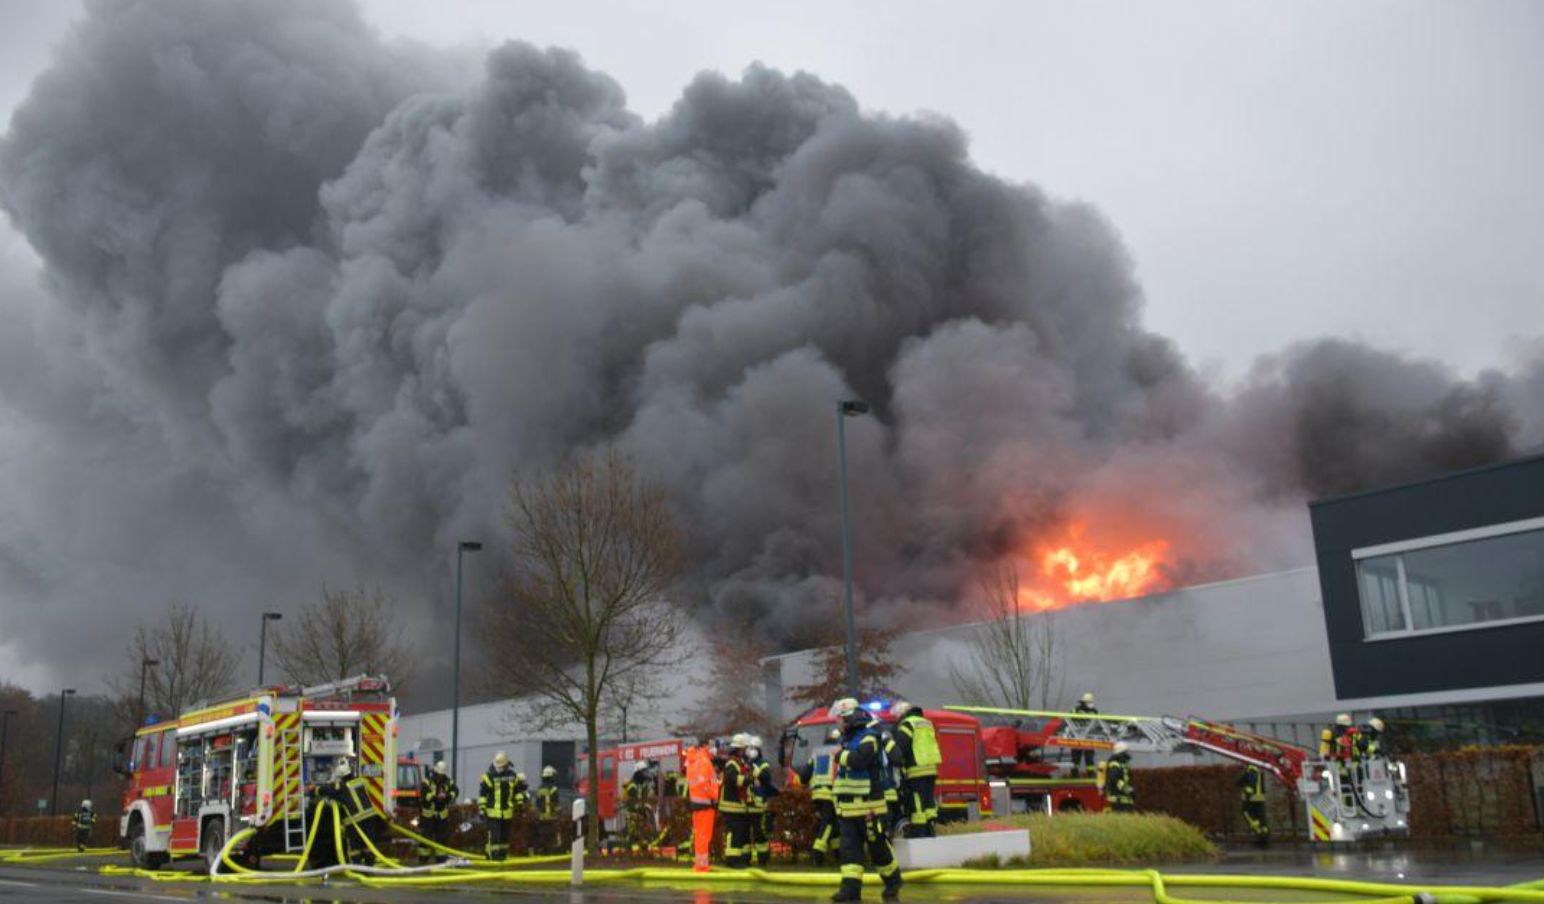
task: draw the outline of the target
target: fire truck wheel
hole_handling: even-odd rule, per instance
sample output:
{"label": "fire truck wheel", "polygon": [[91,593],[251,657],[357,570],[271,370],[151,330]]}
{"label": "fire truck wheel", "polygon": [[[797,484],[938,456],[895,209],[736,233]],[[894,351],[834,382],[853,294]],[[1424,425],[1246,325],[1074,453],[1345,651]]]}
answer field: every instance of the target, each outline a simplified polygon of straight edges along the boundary
{"label": "fire truck wheel", "polygon": [[206,868],[212,871],[226,842],[224,824],[218,819],[211,819],[204,828],[202,843],[200,847]]}
{"label": "fire truck wheel", "polygon": [[136,818],[131,825],[129,837],[129,850],[132,861],[137,868],[152,870],[157,869],[168,861],[165,853],[147,852],[146,833],[143,822]]}

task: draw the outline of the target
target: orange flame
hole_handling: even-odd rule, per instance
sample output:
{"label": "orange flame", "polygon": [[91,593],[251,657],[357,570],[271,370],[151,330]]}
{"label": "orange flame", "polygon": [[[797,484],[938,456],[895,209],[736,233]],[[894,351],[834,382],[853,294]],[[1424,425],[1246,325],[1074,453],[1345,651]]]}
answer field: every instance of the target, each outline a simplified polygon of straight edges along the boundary
{"label": "orange flame", "polygon": [[1162,567],[1171,545],[1163,539],[1148,540],[1129,548],[1113,550],[1088,540],[1082,523],[1069,525],[1064,539],[1039,544],[1030,558],[1036,567],[1030,579],[1030,585],[1020,590],[1020,608],[1050,609],[1081,602],[1101,602],[1132,598],[1169,588],[1170,580]]}

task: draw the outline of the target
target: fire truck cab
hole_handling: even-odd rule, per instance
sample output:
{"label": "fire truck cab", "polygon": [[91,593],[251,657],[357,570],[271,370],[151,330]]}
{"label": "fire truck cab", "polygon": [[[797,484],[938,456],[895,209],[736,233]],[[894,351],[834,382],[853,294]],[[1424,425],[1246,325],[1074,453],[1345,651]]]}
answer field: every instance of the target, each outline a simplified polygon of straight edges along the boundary
{"label": "fire truck cab", "polygon": [[[982,740],[981,722],[973,716],[942,710],[925,709],[922,714],[934,724],[942,760],[936,782],[935,791],[941,821],[974,819],[992,813],[992,802]],[[779,753],[780,764],[797,773],[807,764],[815,751],[826,743],[826,736],[836,723],[822,707],[807,712],[784,730]],[[890,730],[896,722],[886,701],[871,701],[864,706]]]}
{"label": "fire truck cab", "polygon": [[137,731],[130,748],[119,836],[138,866],[154,869],[174,857],[200,855],[212,864],[230,836],[245,828],[259,829],[240,853],[252,862],[265,853],[302,850],[315,786],[326,781],[335,765],[346,760],[366,782],[370,799],[388,818],[393,813],[395,785],[396,708],[385,677],[363,676],[313,687],[275,686],[200,705],[173,720],[148,724]]}
{"label": "fire truck cab", "polygon": [[[608,831],[620,831],[622,812],[621,803],[625,787],[639,769],[652,760],[658,763],[655,793],[656,797],[669,797],[673,792],[663,780],[670,774],[684,774],[684,742],[679,739],[666,739],[620,746],[599,750],[598,757],[600,779],[596,796],[598,817]],[[577,791],[581,797],[587,793],[589,770],[587,753],[579,756]]]}

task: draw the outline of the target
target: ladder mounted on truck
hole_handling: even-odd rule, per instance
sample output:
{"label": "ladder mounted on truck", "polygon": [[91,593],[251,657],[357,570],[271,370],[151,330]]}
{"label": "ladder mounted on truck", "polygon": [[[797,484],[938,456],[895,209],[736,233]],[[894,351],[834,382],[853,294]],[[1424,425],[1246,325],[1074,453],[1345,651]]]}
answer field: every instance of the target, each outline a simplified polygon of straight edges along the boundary
{"label": "ladder mounted on truck", "polygon": [[1149,717],[951,705],[943,709],[1034,722],[1033,732],[1044,747],[1107,750],[1122,741],[1130,751],[1162,754],[1204,751],[1261,768],[1273,774],[1306,809],[1311,838],[1316,841],[1353,841],[1371,834],[1408,832],[1409,800],[1403,765],[1381,757],[1354,762],[1321,759],[1303,747],[1246,731],[1227,724],[1197,718]]}

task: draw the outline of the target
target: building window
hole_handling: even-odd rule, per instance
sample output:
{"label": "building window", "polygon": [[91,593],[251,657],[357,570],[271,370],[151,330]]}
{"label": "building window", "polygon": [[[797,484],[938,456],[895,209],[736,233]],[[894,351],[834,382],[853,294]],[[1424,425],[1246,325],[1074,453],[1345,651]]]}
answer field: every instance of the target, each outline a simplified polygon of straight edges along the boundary
{"label": "building window", "polygon": [[1358,583],[1367,638],[1464,629],[1520,620],[1544,619],[1544,530],[1535,529],[1457,542],[1423,545],[1411,544],[1411,548],[1361,558],[1357,561]]}

